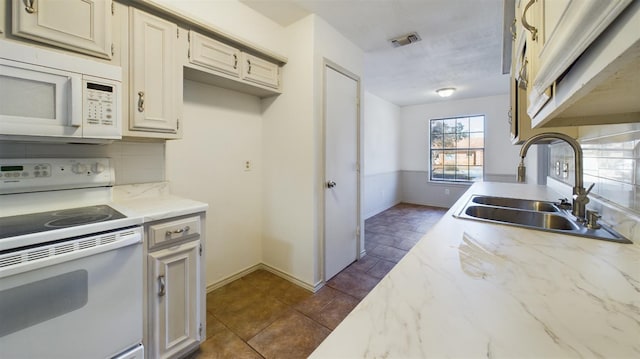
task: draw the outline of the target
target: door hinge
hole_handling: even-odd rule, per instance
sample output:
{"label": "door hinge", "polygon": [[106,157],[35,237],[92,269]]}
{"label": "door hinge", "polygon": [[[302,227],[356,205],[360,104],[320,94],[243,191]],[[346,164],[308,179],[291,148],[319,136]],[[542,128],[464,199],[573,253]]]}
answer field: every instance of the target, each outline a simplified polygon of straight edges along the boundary
{"label": "door hinge", "polygon": [[176,125],[176,130],[179,130],[180,126],[180,120],[181,119],[177,118]]}
{"label": "door hinge", "polygon": [[361,234],[361,230],[359,224],[356,228],[356,235],[358,238]]}
{"label": "door hinge", "polygon": [[115,4],[112,0],[111,5],[111,11],[112,15],[115,15]]}
{"label": "door hinge", "polygon": [[202,338],[203,334],[203,326],[201,322],[199,325],[199,337]]}
{"label": "door hinge", "polygon": [[359,172],[360,172],[360,163],[356,163],[355,168],[356,166],[356,171]]}
{"label": "door hinge", "polygon": [[199,247],[199,255],[202,256],[202,250],[203,252],[202,245],[203,244],[200,244]]}
{"label": "door hinge", "polygon": [[115,48],[113,42],[111,45],[111,55],[114,56],[115,54]]}
{"label": "door hinge", "polygon": [[176,31],[176,37],[179,38],[179,28],[177,28]]}

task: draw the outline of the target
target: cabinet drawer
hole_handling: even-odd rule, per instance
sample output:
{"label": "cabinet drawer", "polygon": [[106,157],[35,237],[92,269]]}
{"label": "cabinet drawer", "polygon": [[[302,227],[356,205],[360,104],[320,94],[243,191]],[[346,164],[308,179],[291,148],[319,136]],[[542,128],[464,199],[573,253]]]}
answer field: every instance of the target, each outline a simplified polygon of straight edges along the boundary
{"label": "cabinet drawer", "polygon": [[164,244],[171,242],[179,242],[190,237],[201,234],[200,218],[196,216],[152,225],[149,228],[149,248]]}
{"label": "cabinet drawer", "polygon": [[190,41],[189,58],[189,62],[200,66],[227,74],[237,78],[240,78],[239,60],[240,62],[240,51],[233,47],[227,45],[223,43],[199,34],[191,30],[189,34]]}
{"label": "cabinet drawer", "polygon": [[243,60],[243,79],[254,83],[278,89],[280,82],[279,73],[279,66],[276,64],[242,52]]}

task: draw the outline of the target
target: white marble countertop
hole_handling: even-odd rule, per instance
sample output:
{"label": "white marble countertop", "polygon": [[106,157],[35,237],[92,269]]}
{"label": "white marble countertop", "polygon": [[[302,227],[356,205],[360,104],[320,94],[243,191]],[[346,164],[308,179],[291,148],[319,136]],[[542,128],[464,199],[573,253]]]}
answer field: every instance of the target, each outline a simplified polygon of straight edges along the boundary
{"label": "white marble countertop", "polygon": [[209,206],[205,203],[196,201],[170,194],[167,182],[156,183],[120,186],[114,187],[112,196],[113,200],[110,204],[113,208],[119,211],[129,217],[135,217],[139,218],[145,223],[206,211]]}
{"label": "white marble countertop", "polygon": [[543,186],[497,183],[479,183],[474,185],[347,317],[313,353],[310,358],[474,358],[478,357],[501,358],[543,357],[550,358],[584,357],[625,358],[640,358],[640,243],[622,244],[456,218],[452,216],[464,205],[472,193],[521,198],[557,200],[558,194]]}

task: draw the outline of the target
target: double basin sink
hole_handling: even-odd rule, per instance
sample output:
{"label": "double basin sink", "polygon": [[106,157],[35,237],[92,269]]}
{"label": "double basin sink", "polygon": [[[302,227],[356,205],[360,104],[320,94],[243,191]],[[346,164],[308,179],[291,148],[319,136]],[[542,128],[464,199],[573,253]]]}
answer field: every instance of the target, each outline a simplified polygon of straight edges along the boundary
{"label": "double basin sink", "polygon": [[577,222],[569,212],[561,208],[553,202],[500,197],[477,195],[473,195],[460,212],[453,215],[460,218],[511,225],[532,229],[572,235],[623,243],[633,243],[606,226],[602,226],[597,229],[591,229],[581,223]]}

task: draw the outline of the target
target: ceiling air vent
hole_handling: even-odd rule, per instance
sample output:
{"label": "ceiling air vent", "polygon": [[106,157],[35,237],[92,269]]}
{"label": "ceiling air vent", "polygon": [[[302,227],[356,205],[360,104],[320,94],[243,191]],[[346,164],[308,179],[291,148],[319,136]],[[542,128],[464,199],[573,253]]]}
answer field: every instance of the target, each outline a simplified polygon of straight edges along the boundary
{"label": "ceiling air vent", "polygon": [[420,36],[415,32],[410,33],[390,40],[391,44],[395,47],[405,46],[406,45],[420,41],[422,41],[421,40]]}

